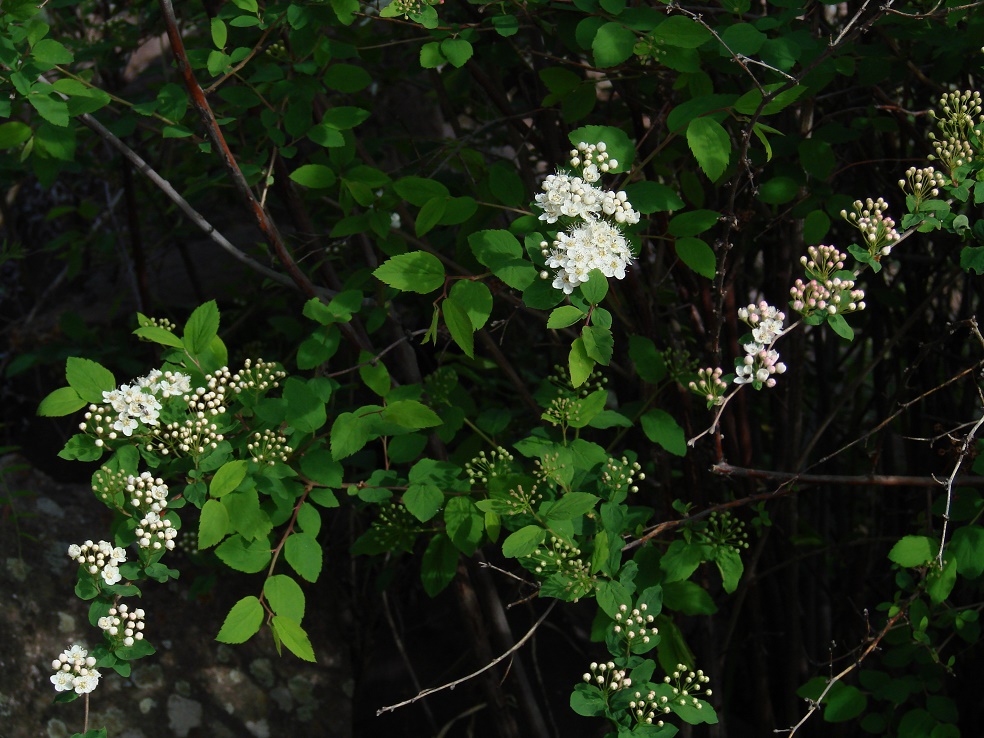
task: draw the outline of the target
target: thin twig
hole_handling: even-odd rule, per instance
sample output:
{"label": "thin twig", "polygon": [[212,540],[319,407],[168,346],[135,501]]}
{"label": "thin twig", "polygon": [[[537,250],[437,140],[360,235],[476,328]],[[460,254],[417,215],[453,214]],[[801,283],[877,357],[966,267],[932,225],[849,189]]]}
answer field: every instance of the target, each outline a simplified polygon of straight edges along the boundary
{"label": "thin twig", "polygon": [[430,688],[422,691],[412,698],[393,705],[383,707],[377,710],[377,717],[387,712],[392,712],[400,708],[411,704],[431,694],[447,689],[451,689],[478,676],[509,657],[518,650],[531,638],[542,623],[552,611],[558,600],[553,600],[545,611],[524,636],[505,652],[478,670],[466,676],[435,688]]}

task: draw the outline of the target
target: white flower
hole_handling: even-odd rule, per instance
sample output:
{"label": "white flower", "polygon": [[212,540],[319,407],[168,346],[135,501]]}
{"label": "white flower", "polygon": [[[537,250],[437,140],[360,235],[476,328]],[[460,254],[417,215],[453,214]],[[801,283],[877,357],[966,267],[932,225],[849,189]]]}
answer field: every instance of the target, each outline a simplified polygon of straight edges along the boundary
{"label": "white flower", "polygon": [[71,672],[59,670],[49,678],[57,691],[67,691],[73,689],[75,676]]}
{"label": "white flower", "polygon": [[101,675],[96,669],[87,669],[87,673],[74,677],[74,688],[77,694],[86,694],[92,692],[97,687]]}
{"label": "white flower", "polygon": [[119,582],[122,578],[119,570],[116,565],[107,565],[102,568],[101,577],[107,585],[113,585]]}

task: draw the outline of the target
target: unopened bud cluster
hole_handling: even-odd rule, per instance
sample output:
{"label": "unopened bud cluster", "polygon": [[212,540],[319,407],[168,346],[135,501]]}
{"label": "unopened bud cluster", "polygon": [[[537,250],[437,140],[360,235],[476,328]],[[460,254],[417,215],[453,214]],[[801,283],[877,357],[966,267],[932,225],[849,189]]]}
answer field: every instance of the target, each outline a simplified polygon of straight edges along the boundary
{"label": "unopened bud cluster", "polygon": [[97,543],[87,539],[81,546],[74,544],[70,545],[67,552],[69,557],[79,563],[91,576],[101,578],[106,585],[114,585],[121,581],[122,577],[119,571],[119,565],[126,562],[126,551],[120,547],[115,547],[109,542],[101,540]]}
{"label": "unopened bud cluster", "polygon": [[747,550],[749,546],[745,523],[728,511],[720,512],[714,511],[708,517],[705,527],[696,531],[696,537],[702,542],[714,545],[730,546],[734,548]]}
{"label": "unopened bud cluster", "polygon": [[575,149],[570,150],[570,166],[575,169],[580,168],[581,175],[585,182],[593,183],[599,180],[602,174],[618,168],[618,161],[610,157],[605,143],[591,144],[580,142]]}
{"label": "unopened bud cluster", "polygon": [[645,475],[641,470],[641,465],[637,462],[631,462],[627,456],[616,459],[610,456],[602,469],[601,478],[601,483],[611,491],[613,500],[618,501],[625,498],[623,493],[637,493],[639,489],[634,482],[645,480]]}
{"label": "unopened bud cluster", "polygon": [[216,449],[224,437],[219,431],[217,423],[207,416],[198,416],[181,422],[175,422],[166,424],[157,435],[156,442],[147,445],[147,449],[157,452],[165,456],[172,452],[179,455],[198,456]]}
{"label": "unopened bud cluster", "polygon": [[99,618],[97,622],[98,627],[109,637],[112,651],[120,646],[131,647],[135,642],[143,639],[144,622],[145,614],[144,610],[139,608],[131,610],[126,604],[121,604],[111,608],[106,616]]}
{"label": "unopened bud cluster", "polygon": [[144,471],[138,476],[127,476],[125,489],[130,497],[130,504],[141,512],[150,511],[161,513],[167,506],[168,488],[162,479],[153,477],[150,472]]}
{"label": "unopened bud cluster", "polygon": [[245,392],[260,394],[270,389],[277,388],[282,380],[286,377],[286,372],[278,368],[277,363],[267,362],[259,358],[255,360],[245,359],[242,370],[232,375],[228,384],[229,391],[238,394]]}
{"label": "unopened bud cluster", "polygon": [[130,496],[130,502],[140,516],[135,532],[137,545],[157,551],[164,549],[173,550],[177,533],[170,520],[164,517],[167,506],[168,487],[161,478],[154,479],[150,473],[145,471],[138,476],[130,476],[127,481],[126,491]]}
{"label": "unopened bud cluster", "polygon": [[668,714],[672,711],[668,705],[669,699],[666,695],[658,696],[654,690],[644,694],[637,691],[629,703],[628,710],[637,724],[654,725],[662,728],[665,722],[656,719],[658,715]]}
{"label": "unopened bud cluster", "polygon": [[92,489],[95,495],[108,506],[123,510],[126,503],[126,489],[130,476],[121,470],[113,470],[106,466],[103,466],[92,475]]}
{"label": "unopened bud cluster", "polygon": [[974,160],[974,148],[971,143],[972,138],[979,141],[982,135],[981,128],[984,123],[981,94],[977,91],[948,92],[941,97],[939,104],[942,114],[934,113],[940,133],[939,137],[934,133],[930,134],[935,154],[930,159],[937,159],[953,174],[954,170]]}
{"label": "unopened bud cluster", "polygon": [[558,397],[553,399],[541,417],[544,420],[555,426],[559,426],[565,428],[580,419],[581,404],[578,401],[567,397]]}
{"label": "unopened bud cluster", "polygon": [[655,642],[651,643],[652,638],[658,634],[658,630],[653,624],[654,616],[647,613],[647,605],[643,603],[630,611],[625,604],[620,605],[619,610],[615,613],[613,632],[624,641],[627,654],[644,652],[655,646]]}
{"label": "unopened bud cluster", "polygon": [[841,211],[840,215],[861,232],[864,246],[872,257],[877,260],[890,254],[895,242],[899,240],[899,235],[896,229],[894,220],[885,214],[888,207],[887,202],[881,198],[874,200],[869,198],[864,201],[858,200],[853,203],[853,212]]}
{"label": "unopened bud cluster", "polygon": [[551,536],[546,546],[537,547],[529,557],[535,573],[544,576],[556,573],[572,573],[585,568],[585,564],[581,559],[581,550],[572,543],[561,539],[555,536]]}
{"label": "unopened bud cluster", "polygon": [[805,317],[821,312],[825,312],[830,315],[849,313],[865,309],[864,290],[856,289],[854,280],[835,277],[820,282],[814,278],[806,282],[798,278],[790,290],[791,308]]}
{"label": "unopened bud cluster", "polygon": [[287,462],[294,449],[287,444],[287,438],[282,434],[269,429],[265,429],[261,432],[254,432],[251,439],[247,444],[247,450],[254,463],[272,465],[279,461]]}
{"label": "unopened bud cluster", "polygon": [[487,484],[491,478],[509,473],[512,469],[513,455],[500,445],[487,454],[483,449],[475,458],[465,464],[465,471],[469,479],[469,484]]}
{"label": "unopened bud cluster", "polygon": [[88,654],[87,650],[76,644],[69,649],[61,653],[51,664],[56,673],[51,676],[50,680],[58,692],[74,690],[78,694],[87,694],[93,691],[98,685],[101,676],[99,671],[95,669],[96,659]]}
{"label": "unopened bud cluster", "polygon": [[940,172],[936,171],[933,166],[919,169],[911,167],[905,171],[906,179],[900,179],[898,183],[903,192],[907,192],[913,199],[910,210],[917,211],[921,203],[929,199],[938,197],[940,193],[940,188],[947,184],[947,178]]}
{"label": "unopened bud cluster", "polygon": [[698,709],[702,709],[702,703],[697,696],[703,692],[703,696],[710,697],[713,690],[703,688],[711,680],[701,670],[693,671],[683,664],[677,664],[676,669],[672,674],[665,677],[663,682],[672,686],[673,701],[680,705],[690,705]]}
{"label": "unopened bud cluster", "polygon": [[615,668],[615,663],[610,661],[605,663],[592,662],[589,666],[589,672],[582,675],[583,682],[594,685],[610,693],[615,692],[621,689],[630,687],[632,683],[630,678],[626,676],[626,671]]}
{"label": "unopened bud cluster", "polygon": [[699,369],[697,381],[690,381],[688,386],[690,391],[704,398],[708,409],[722,404],[729,385],[722,379],[723,371],[719,366]]}
{"label": "unopened bud cluster", "polygon": [[817,246],[808,246],[807,255],[800,257],[800,262],[806,271],[808,276],[821,281],[830,279],[839,271],[844,269],[847,254],[840,251],[834,246],[821,245]]}

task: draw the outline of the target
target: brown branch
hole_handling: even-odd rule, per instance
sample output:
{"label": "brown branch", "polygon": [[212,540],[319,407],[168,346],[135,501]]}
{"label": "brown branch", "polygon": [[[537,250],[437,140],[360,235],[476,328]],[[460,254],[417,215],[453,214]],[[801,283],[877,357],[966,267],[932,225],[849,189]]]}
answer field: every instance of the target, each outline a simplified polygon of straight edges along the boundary
{"label": "brown branch", "polygon": [[201,118],[213,147],[220,156],[234,186],[248,206],[268,243],[283,265],[291,279],[306,296],[315,297],[318,293],[314,286],[293,260],[273,220],[257,200],[228,145],[201,87],[194,75],[180,34],[171,0],[159,0],[177,69],[183,80],[191,101]]}
{"label": "brown branch", "polygon": [[[877,475],[831,475],[809,474],[753,469],[732,466],[726,462],[713,465],[710,470],[716,474],[732,477],[778,481],[784,484],[826,484],[848,486],[898,486],[931,487],[942,485],[944,481],[931,476]],[[955,485],[977,487],[984,486],[984,477],[978,476],[954,478]]]}

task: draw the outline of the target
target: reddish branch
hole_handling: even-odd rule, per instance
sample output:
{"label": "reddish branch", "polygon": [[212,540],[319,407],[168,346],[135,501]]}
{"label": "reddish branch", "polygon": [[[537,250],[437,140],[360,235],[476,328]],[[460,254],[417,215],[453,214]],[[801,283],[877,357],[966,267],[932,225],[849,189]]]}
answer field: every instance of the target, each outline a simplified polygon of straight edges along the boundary
{"label": "reddish branch", "polygon": [[315,297],[317,293],[314,286],[298,267],[289,253],[283,240],[272,219],[254,195],[224,137],[203,91],[195,76],[188,59],[178,27],[171,0],[160,0],[167,32],[178,71],[183,80],[191,101],[201,117],[209,139],[220,156],[237,190],[250,209],[268,243],[297,287],[308,297]]}

